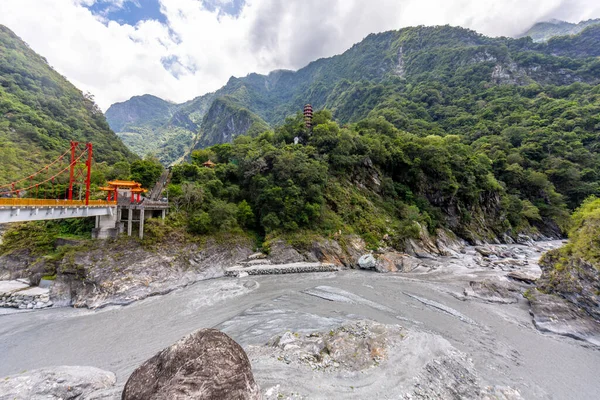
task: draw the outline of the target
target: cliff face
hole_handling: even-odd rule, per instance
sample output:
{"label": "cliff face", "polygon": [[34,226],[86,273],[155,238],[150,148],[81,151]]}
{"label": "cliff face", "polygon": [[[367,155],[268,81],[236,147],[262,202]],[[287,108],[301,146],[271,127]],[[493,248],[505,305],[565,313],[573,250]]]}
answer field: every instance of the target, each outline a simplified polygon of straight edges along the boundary
{"label": "cliff face", "polygon": [[111,127],[129,148],[137,154],[143,156],[150,154],[155,156],[165,165],[169,165],[179,162],[189,152],[195,141],[204,117],[212,103],[213,95],[207,94],[181,104],[171,103],[151,95],[136,96],[125,102],[113,104],[106,112],[107,120]]}
{"label": "cliff face", "polygon": [[595,319],[600,321],[600,270],[595,267],[590,263],[580,258],[565,253],[564,249],[557,249],[545,254],[540,261],[540,266],[543,272],[541,277],[537,283],[538,288],[544,292],[558,295],[583,310]]}
{"label": "cliff face", "polygon": [[255,114],[245,108],[241,107],[227,97],[223,97],[214,101],[203,120],[197,143],[195,144],[194,148],[203,148],[222,143],[231,143],[236,136],[249,134],[251,136],[261,133],[269,129],[268,124]]}

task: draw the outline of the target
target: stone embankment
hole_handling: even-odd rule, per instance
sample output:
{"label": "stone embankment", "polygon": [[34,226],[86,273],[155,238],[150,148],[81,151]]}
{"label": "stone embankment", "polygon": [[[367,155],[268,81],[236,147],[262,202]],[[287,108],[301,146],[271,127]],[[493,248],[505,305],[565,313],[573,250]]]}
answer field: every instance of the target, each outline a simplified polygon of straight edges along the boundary
{"label": "stone embankment", "polygon": [[339,267],[331,263],[311,262],[299,262],[283,264],[271,264],[270,260],[256,258],[243,262],[241,262],[237,265],[225,269],[225,276],[232,277],[244,277],[250,275],[273,275],[295,273],[328,272],[338,271]]}
{"label": "stone embankment", "polygon": [[0,307],[16,308],[21,309],[38,309],[50,307],[54,304],[50,299],[49,290],[46,288],[32,287],[23,280],[15,280],[13,281],[0,281]]}

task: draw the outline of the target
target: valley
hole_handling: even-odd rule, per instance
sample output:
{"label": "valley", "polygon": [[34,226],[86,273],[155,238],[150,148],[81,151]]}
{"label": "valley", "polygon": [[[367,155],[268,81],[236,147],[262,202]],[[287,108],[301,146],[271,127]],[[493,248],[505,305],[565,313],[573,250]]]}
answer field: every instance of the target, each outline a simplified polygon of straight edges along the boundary
{"label": "valley", "polygon": [[[0,207],[6,221],[22,221],[0,226],[0,399],[146,399],[145,390],[164,390],[156,400],[172,398],[172,393],[189,393],[183,398],[197,398],[208,390],[241,390],[244,400],[363,398],[600,399],[600,206],[600,19],[576,23],[554,20],[536,23],[520,37],[491,37],[456,25],[416,26],[370,34],[340,54],[314,60],[298,70],[281,69],[231,78],[220,88],[179,104],[142,92],[101,112],[92,95],[79,90],[6,26],[0,25]],[[171,53],[159,62],[176,79],[190,77],[191,72]],[[160,42],[161,51],[181,39],[169,29]],[[107,29],[121,23],[102,19]]]}

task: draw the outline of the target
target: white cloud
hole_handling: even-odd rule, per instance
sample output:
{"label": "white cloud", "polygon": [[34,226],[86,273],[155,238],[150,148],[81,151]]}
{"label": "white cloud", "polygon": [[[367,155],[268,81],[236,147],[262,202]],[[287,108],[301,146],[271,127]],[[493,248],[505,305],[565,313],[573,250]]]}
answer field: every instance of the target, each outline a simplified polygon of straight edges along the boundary
{"label": "white cloud", "polygon": [[[515,35],[524,31],[536,21],[557,18],[574,22],[600,16],[600,3],[596,0],[287,0],[248,0],[237,17],[205,9],[200,0],[161,0],[161,8],[167,19],[166,25],[156,21],[143,21],[133,26],[105,20],[92,14],[84,5],[92,4],[95,0],[1,0],[0,5],[0,23],[6,25],[24,39],[56,69],[82,90],[92,92],[104,110],[113,102],[125,100],[134,95],[150,93],[179,103],[222,86],[230,76],[243,76],[251,72],[265,73],[278,68],[296,69],[317,58],[340,53],[370,33],[421,24],[427,25],[442,24],[461,25],[489,35]],[[213,0],[213,4],[230,4],[232,0]],[[117,7],[128,0],[109,0]]]}

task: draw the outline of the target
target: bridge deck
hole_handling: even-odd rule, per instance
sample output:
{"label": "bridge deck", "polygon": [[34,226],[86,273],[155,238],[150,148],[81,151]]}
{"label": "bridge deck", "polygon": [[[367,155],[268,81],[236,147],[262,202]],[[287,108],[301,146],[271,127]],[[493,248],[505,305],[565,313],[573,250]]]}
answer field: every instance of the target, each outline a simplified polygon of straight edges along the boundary
{"label": "bridge deck", "polygon": [[103,200],[90,200],[87,206],[84,201],[76,200],[55,200],[14,198],[0,198],[0,223],[4,223],[30,221],[90,217],[116,214],[117,202],[110,202]]}
{"label": "bridge deck", "polygon": [[0,207],[105,207],[116,206],[117,202],[116,201],[96,200],[90,200],[86,206],[85,200],[70,200],[48,199],[15,198],[0,198]]}

